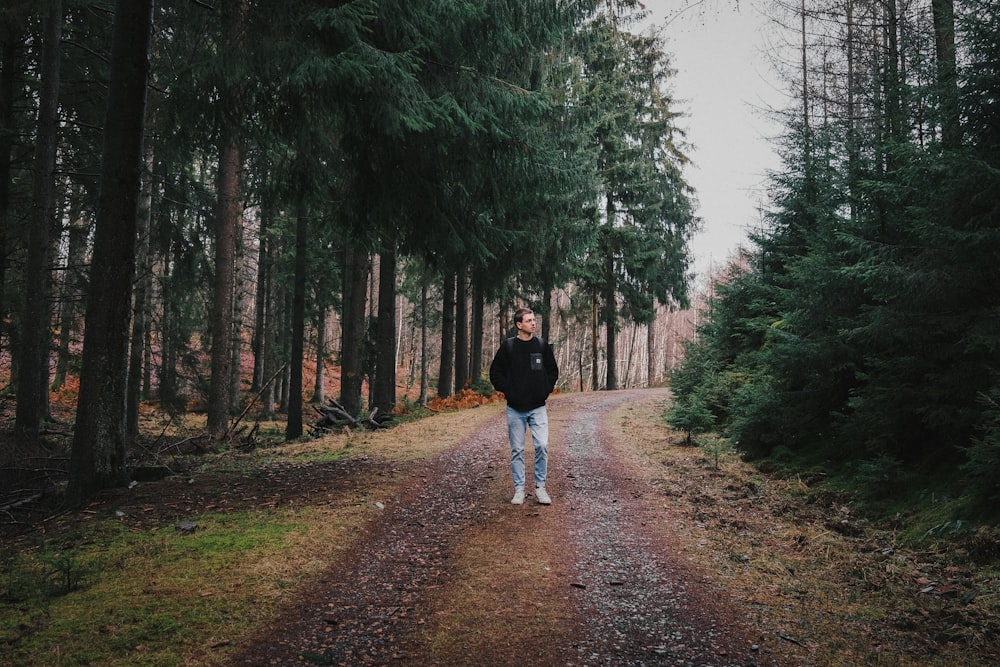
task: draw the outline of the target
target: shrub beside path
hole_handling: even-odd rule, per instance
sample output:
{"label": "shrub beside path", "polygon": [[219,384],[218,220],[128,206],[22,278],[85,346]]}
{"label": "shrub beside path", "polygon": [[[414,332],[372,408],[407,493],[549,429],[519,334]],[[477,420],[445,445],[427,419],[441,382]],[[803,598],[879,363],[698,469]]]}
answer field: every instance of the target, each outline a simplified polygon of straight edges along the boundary
{"label": "shrub beside path", "polygon": [[418,469],[395,497],[384,500],[382,513],[365,528],[363,534],[266,632],[242,648],[232,663],[244,665],[594,665],[782,665],[776,653],[704,572],[673,548],[671,527],[660,494],[628,448],[627,435],[611,427],[614,411],[638,402],[665,401],[666,391],[643,390],[564,395],[550,400],[550,506],[538,506],[531,495],[524,506],[512,506],[505,427],[501,410],[481,428]]}

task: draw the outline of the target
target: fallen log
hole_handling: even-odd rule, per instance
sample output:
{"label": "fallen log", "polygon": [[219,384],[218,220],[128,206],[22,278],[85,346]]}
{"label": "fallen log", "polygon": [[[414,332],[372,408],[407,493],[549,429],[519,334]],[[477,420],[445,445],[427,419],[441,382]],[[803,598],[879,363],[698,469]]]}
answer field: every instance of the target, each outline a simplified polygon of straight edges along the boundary
{"label": "fallen log", "polygon": [[0,507],[0,511],[7,512],[11,510],[17,509],[25,505],[39,501],[43,498],[43,493],[39,492],[17,500]]}

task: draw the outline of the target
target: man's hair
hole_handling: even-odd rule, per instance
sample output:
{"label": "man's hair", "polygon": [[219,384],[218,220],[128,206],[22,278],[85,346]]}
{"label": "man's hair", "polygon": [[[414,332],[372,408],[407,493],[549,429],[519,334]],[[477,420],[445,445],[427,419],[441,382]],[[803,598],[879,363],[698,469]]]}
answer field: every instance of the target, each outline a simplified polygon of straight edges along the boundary
{"label": "man's hair", "polygon": [[520,308],[515,311],[513,318],[515,323],[519,323],[523,321],[524,315],[529,314],[533,314],[533,310],[529,308]]}

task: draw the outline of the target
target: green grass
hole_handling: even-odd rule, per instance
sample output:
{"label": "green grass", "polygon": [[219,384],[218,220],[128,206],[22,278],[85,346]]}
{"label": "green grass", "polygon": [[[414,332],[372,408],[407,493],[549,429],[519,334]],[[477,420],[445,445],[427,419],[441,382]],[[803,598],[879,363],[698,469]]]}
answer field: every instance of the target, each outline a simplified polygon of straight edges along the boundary
{"label": "green grass", "polygon": [[[250,626],[268,600],[260,600],[261,563],[277,559],[289,548],[289,536],[305,528],[292,514],[277,512],[248,512],[229,515],[204,514],[193,518],[199,528],[192,534],[179,534],[171,525],[154,530],[131,530],[114,516],[94,521],[86,529],[52,542],[41,541],[18,553],[8,553],[2,561],[3,596],[0,600],[0,640],[5,665],[180,665],[190,653],[217,637],[235,636]],[[281,586],[279,581],[263,587]]]}

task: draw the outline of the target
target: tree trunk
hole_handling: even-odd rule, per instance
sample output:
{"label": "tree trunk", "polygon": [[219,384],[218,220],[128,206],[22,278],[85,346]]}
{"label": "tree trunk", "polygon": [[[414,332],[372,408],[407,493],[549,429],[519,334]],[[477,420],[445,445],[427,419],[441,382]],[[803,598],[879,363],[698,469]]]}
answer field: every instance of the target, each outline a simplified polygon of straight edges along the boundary
{"label": "tree trunk", "polygon": [[239,213],[239,192],[238,175],[241,159],[234,130],[224,130],[220,154],[218,181],[218,203],[216,224],[215,267],[212,318],[211,374],[208,403],[208,431],[214,437],[220,437],[227,431],[230,414],[230,378],[232,371],[232,353],[233,300],[235,257],[235,236]]}
{"label": "tree trunk", "polygon": [[604,318],[606,333],[606,354],[607,364],[605,389],[610,390],[617,390],[617,371],[616,366],[617,360],[616,341],[617,337],[616,274],[614,268],[614,253],[609,249],[606,261],[605,307]]}
{"label": "tree trunk", "polygon": [[945,148],[958,148],[961,144],[961,128],[959,118],[959,98],[955,35],[954,0],[931,0],[932,7],[936,52],[937,83],[939,97],[942,143]]}
{"label": "tree trunk", "polygon": [[656,343],[656,319],[654,314],[654,319],[647,326],[647,335],[646,348],[647,350],[646,387],[653,386],[659,382],[659,374],[658,370],[659,366],[657,362],[658,358]]}
{"label": "tree trunk", "polygon": [[[230,329],[231,343],[230,347],[231,357],[231,367],[228,402],[230,414],[238,414],[241,410],[242,373],[243,332],[246,324],[244,318],[249,291],[244,283],[246,258],[244,250],[245,246],[245,228],[243,224],[237,224],[235,231],[234,281],[234,295],[233,320]],[[244,221],[241,214],[237,221]]]}
{"label": "tree trunk", "polygon": [[469,375],[473,382],[479,381],[483,374],[484,303],[485,296],[482,286],[482,275],[477,271],[473,277],[472,305],[471,340],[470,365]]}
{"label": "tree trunk", "polygon": [[69,215],[70,220],[67,237],[67,261],[63,275],[59,309],[59,335],[56,368],[51,387],[52,391],[59,391],[63,386],[69,372],[70,360],[72,355],[71,346],[74,336],[80,334],[80,310],[79,305],[86,294],[85,266],[87,258],[89,227],[76,210],[70,210]]}
{"label": "tree trunk", "polygon": [[152,149],[147,146],[144,163],[145,164],[137,223],[136,264],[138,273],[133,302],[133,318],[128,373],[126,408],[126,434],[129,442],[134,442],[139,434],[139,408],[142,396],[143,365],[145,346],[148,335],[147,312],[151,281],[150,276],[151,268],[149,258],[149,235],[151,226],[152,204],[152,183],[154,160]]}
{"label": "tree trunk", "polygon": [[421,286],[421,298],[420,305],[421,313],[420,350],[420,380],[419,401],[421,405],[426,405],[428,398],[428,384],[429,380],[427,352],[427,326],[428,304],[428,282],[426,277],[424,277]]}
{"label": "tree trunk", "polygon": [[24,274],[24,298],[15,426],[15,440],[21,447],[34,448],[38,443],[40,424],[47,412],[48,396],[49,352],[51,338],[50,277],[50,247],[54,223],[55,173],[59,117],[60,49],[64,13],[62,0],[50,0],[41,58],[41,79],[32,189],[32,212]]}
{"label": "tree trunk", "polygon": [[[227,431],[231,409],[230,398],[231,375],[234,371],[232,364],[233,307],[236,257],[236,235],[241,215],[239,174],[242,163],[238,117],[241,112],[242,99],[241,84],[230,84],[221,92],[218,104],[223,111],[219,143],[219,162],[217,178],[217,204],[214,291],[213,296],[211,370],[208,404],[207,429],[212,437],[221,437]],[[231,68],[233,61],[242,54],[247,7],[246,0],[225,0],[221,3],[222,21],[221,53],[224,65]]]}
{"label": "tree trunk", "polygon": [[[262,313],[259,322],[257,335],[262,338],[260,353],[262,357],[262,382],[267,382],[278,373],[280,363],[278,354],[277,331],[277,298],[271,269],[275,263],[275,248],[267,239],[262,245],[266,246],[261,257],[262,263],[258,269],[264,273],[264,281],[258,281],[259,290],[257,298],[263,301]],[[266,418],[273,419],[276,412],[276,394],[277,378],[266,386],[262,404],[262,411]]]}
{"label": "tree trunk", "polygon": [[0,98],[0,249],[0,300],[0,346],[3,342],[6,318],[2,315],[7,312],[6,291],[10,229],[10,198],[11,178],[14,149],[14,103],[17,78],[21,70],[21,60],[18,56],[18,51],[23,43],[23,25],[15,24],[13,17],[0,16]]}
{"label": "tree trunk", "polygon": [[327,307],[320,307],[316,320],[316,349],[315,362],[316,366],[312,400],[313,403],[322,405],[326,402],[325,393],[325,365],[326,349],[327,327]]}
{"label": "tree trunk", "polygon": [[350,244],[345,250],[343,285],[342,348],[341,358],[342,370],[340,402],[351,415],[359,415],[362,408],[362,392],[364,376],[363,367],[363,359],[366,331],[365,320],[367,288],[368,279],[371,271],[371,259],[368,253]]}
{"label": "tree trunk", "polygon": [[261,389],[265,380],[265,344],[266,338],[265,329],[267,325],[268,313],[267,285],[269,272],[269,243],[268,232],[270,217],[269,210],[265,206],[262,212],[258,237],[258,252],[254,327],[251,345],[254,361],[254,365],[251,383],[251,392],[256,392]]}
{"label": "tree trunk", "polygon": [[91,275],[86,314],[84,347],[77,414],[71,456],[67,501],[77,504],[97,490],[127,483],[124,401],[125,400],[128,338],[135,256],[135,236],[141,173],[142,148],[153,0],[117,0],[114,20],[110,78],[102,158],[101,185],[98,202]]}
{"label": "tree trunk", "polygon": [[177,290],[175,286],[177,267],[181,266],[183,261],[181,257],[184,250],[181,244],[172,239],[168,245],[166,255],[170,260],[163,263],[163,274],[159,280],[161,287],[160,293],[163,315],[161,325],[162,352],[159,376],[158,395],[161,402],[171,408],[179,404],[180,397],[177,367],[178,359],[182,346],[180,342],[178,300],[174,295]]}
{"label": "tree trunk", "polygon": [[594,287],[591,296],[591,389],[595,391],[599,388],[599,343],[598,290]]}
{"label": "tree trunk", "polygon": [[459,269],[456,275],[455,322],[455,392],[459,392],[467,387],[469,380],[469,338],[468,315],[468,272],[467,267],[463,265]]}
{"label": "tree trunk", "polygon": [[455,299],[456,277],[455,272],[450,272],[444,277],[442,306],[441,351],[440,364],[438,382],[438,396],[443,398],[451,396],[453,392],[452,387],[455,338]]}
{"label": "tree trunk", "polygon": [[308,212],[304,205],[300,204],[296,217],[296,236],[294,266],[294,284],[293,289],[291,339],[289,404],[287,411],[286,440],[294,440],[303,434],[303,377],[305,326],[305,301],[308,243]]}
{"label": "tree trunk", "polygon": [[[886,35],[888,43],[888,50],[886,62],[886,81],[884,82],[886,107],[886,120],[890,140],[894,142],[905,142],[905,122],[903,117],[902,100],[902,81],[900,71],[899,27],[899,15],[896,0],[888,0],[885,4],[886,12]],[[891,158],[890,163],[890,169],[895,161]],[[891,150],[889,155],[895,155]]]}
{"label": "tree trunk", "polygon": [[384,248],[380,257],[376,348],[377,352],[375,382],[371,389],[373,405],[383,414],[391,414],[396,402],[396,315],[395,311],[396,291],[396,266],[397,256],[395,248]]}

